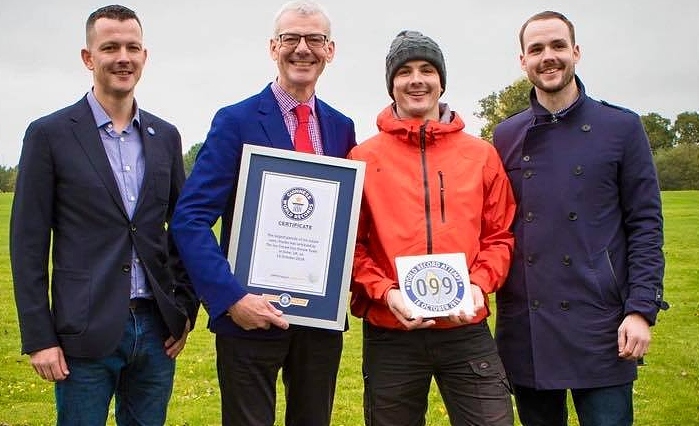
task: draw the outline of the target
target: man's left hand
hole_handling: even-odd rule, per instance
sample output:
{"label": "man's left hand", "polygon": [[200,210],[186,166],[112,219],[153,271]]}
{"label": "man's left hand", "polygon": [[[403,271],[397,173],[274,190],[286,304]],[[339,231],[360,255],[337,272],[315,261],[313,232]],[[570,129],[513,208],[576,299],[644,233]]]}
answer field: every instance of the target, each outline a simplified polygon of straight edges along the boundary
{"label": "man's left hand", "polygon": [[188,318],[182,335],[180,339],[176,340],[172,335],[165,341],[165,347],[166,353],[171,359],[175,359],[185,346],[189,331],[191,330],[191,324]]}
{"label": "man's left hand", "polygon": [[645,355],[649,346],[651,338],[650,326],[644,317],[637,313],[631,313],[625,317],[618,329],[618,357],[630,360],[637,360]]}

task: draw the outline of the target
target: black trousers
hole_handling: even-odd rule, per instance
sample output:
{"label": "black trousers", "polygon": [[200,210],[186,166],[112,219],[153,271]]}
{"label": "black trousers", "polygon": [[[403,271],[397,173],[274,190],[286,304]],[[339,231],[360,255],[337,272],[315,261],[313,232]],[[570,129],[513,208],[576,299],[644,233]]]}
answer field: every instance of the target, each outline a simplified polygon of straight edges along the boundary
{"label": "black trousers", "polygon": [[433,377],[438,386],[452,425],[467,426],[513,426],[514,419],[510,389],[505,372],[486,322],[449,329],[426,329],[407,331],[382,329],[364,322],[363,355],[365,424],[369,426],[424,426],[430,386]]}
{"label": "black trousers", "polygon": [[222,426],[273,426],[275,421],[276,387],[278,373],[281,368],[286,397],[285,426],[330,426],[337,375],[342,349],[343,337],[341,332],[292,325],[281,337],[269,340],[222,336],[216,335],[217,365],[218,377],[221,394]]}

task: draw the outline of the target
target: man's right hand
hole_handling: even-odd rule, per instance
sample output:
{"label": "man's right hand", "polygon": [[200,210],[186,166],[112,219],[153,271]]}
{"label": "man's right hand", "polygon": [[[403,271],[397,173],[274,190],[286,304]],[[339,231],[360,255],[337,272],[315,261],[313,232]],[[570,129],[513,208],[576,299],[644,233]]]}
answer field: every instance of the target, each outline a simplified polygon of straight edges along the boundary
{"label": "man's right hand", "polygon": [[436,323],[434,319],[425,319],[421,316],[413,317],[410,310],[404,303],[401,293],[399,289],[390,289],[387,294],[386,297],[387,304],[390,310],[406,329],[409,330],[419,329],[431,327]]}
{"label": "man's right hand", "polygon": [[65,380],[70,373],[68,369],[62,349],[58,346],[36,351],[30,354],[30,360],[33,367],[40,377],[48,381],[52,382]]}
{"label": "man's right hand", "polygon": [[248,294],[227,309],[228,314],[235,323],[245,330],[262,329],[269,329],[272,325],[284,329],[288,329],[289,324],[282,316],[283,312],[277,309],[267,300],[261,295]]}

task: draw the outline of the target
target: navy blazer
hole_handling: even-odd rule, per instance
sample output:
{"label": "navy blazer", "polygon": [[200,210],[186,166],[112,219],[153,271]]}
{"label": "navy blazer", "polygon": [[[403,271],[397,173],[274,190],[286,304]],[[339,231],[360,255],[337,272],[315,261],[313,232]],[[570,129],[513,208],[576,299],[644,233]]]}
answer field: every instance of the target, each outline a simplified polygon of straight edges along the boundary
{"label": "navy blazer", "polygon": [[[182,258],[196,289],[210,316],[209,327],[213,332],[229,334],[268,336],[273,335],[275,331],[256,330],[245,332],[225,315],[228,308],[248,293],[234,277],[227,259],[228,244],[243,144],[250,144],[292,150],[294,147],[276,99],[269,84],[262,92],[236,104],[222,108],[216,113],[206,140],[199,153],[193,170],[185,184],[174,214],[171,229]],[[350,149],[356,145],[354,123],[347,117],[320,100],[316,99],[315,110],[320,127],[322,141],[325,155],[345,158]],[[210,228],[222,217],[220,241],[220,246]]]}
{"label": "navy blazer", "polygon": [[553,115],[538,103],[532,90],[530,108],[500,123],[494,131],[494,142],[511,181],[518,207],[514,225],[515,247],[508,279],[497,294],[496,337],[500,353],[512,382],[517,385],[540,389],[588,388],[620,385],[636,378],[636,363],[618,358],[617,329],[626,315],[639,312],[652,325],[662,304],[664,258],[660,191],[649,143],[638,115],[630,111],[588,98],[581,81],[575,77],[581,95],[571,107]]}
{"label": "navy blazer", "polygon": [[[22,353],[28,353],[59,345],[67,356],[97,358],[113,352],[121,339],[129,313],[132,247],[135,247],[161,314],[172,336],[178,338],[182,335],[187,318],[194,327],[199,303],[167,230],[167,225],[184,180],[184,173],[180,135],[174,126],[140,109],[140,129],[145,159],[144,178],[133,217],[129,219],[87,98],[83,97],[77,103],[31,123],[25,133],[12,209],[10,243],[14,288],[22,340]],[[52,267],[48,267],[50,250]]]}

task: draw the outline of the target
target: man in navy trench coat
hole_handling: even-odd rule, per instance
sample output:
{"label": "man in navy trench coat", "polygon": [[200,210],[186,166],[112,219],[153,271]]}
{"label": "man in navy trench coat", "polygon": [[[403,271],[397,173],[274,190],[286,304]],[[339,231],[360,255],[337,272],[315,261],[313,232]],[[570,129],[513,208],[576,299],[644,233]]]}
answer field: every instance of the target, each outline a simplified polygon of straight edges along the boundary
{"label": "man in navy trench coat", "polygon": [[647,137],[636,113],[591,99],[574,71],[580,55],[572,23],[558,12],[543,12],[530,18],[520,30],[521,66],[534,86],[530,95],[531,107],[505,120],[495,128],[494,141],[510,178],[518,204],[514,227],[515,250],[508,280],[497,296],[496,340],[515,393],[519,416],[524,425],[567,425],[566,390],[570,388],[581,425],[631,425],[633,420],[632,385],[637,376],[637,360],[646,353],[650,340],[650,327],[655,323],[658,310],[663,305],[662,282],[664,268],[661,202],[657,178]]}

